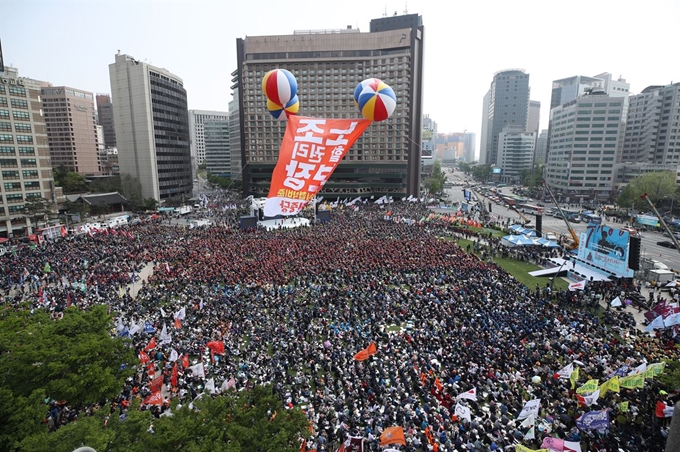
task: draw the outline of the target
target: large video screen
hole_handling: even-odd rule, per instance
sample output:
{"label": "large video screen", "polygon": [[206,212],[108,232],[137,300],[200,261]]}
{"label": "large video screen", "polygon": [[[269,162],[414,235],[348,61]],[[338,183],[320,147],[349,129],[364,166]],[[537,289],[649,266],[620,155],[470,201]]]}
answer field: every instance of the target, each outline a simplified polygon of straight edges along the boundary
{"label": "large video screen", "polygon": [[579,246],[578,257],[583,260],[613,273],[620,277],[633,277],[634,271],[628,268],[629,246],[630,235],[628,231],[622,230],[599,224],[590,223],[587,227],[586,232],[581,234]]}
{"label": "large video screen", "polygon": [[495,174],[501,174],[502,172],[502,168],[498,167],[494,167],[492,170],[492,173]]}

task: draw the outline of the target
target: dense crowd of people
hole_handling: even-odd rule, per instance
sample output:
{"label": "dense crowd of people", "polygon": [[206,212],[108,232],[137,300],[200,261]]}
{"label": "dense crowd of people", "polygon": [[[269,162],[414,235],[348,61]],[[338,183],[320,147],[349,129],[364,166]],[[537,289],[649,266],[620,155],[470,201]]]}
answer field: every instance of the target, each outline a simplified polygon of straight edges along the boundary
{"label": "dense crowd of people", "polygon": [[[494,263],[493,256],[502,255],[539,262],[555,251],[503,251],[495,240],[450,223],[434,221],[412,223],[385,221],[385,208],[371,203],[360,203],[357,208],[333,209],[332,221],[301,228],[272,230],[239,230],[240,209],[214,209],[212,226],[191,228],[154,219],[126,229],[127,234],[82,235],[0,257],[4,303],[17,306],[28,300],[32,308],[63,312],[66,307],[106,303],[115,317],[116,334],[130,336],[137,352],[142,352],[155,337],[158,344],[146,354],[155,371],[150,373],[146,362],[111,404],[111,414],[124,415],[132,398],[152,395],[151,381],[161,375],[163,403],[144,406],[160,417],[174,398],[187,405],[203,394],[216,394],[229,388],[245,390],[255,384],[271,384],[286,407],[304,409],[312,427],[307,439],[307,450],[334,451],[349,436],[363,436],[365,450],[378,451],[380,434],[389,426],[403,426],[407,443],[401,450],[442,452],[514,449],[515,443],[537,449],[545,436],[580,442],[583,451],[662,451],[667,431],[667,419],[655,417],[655,405],[660,398],[672,405],[678,394],[666,394],[657,379],[647,379],[643,388],[612,390],[587,407],[579,403],[569,378],[555,378],[558,371],[571,364],[580,368],[579,386],[591,378],[603,382],[622,370],[679,357],[666,332],[653,335],[640,331],[626,311],[607,310],[603,315],[597,305],[626,288],[627,281],[593,283],[581,292],[556,291],[524,286]],[[609,409],[609,429],[578,430],[575,420],[587,411]],[[390,204],[391,217],[422,219],[431,212],[417,202]],[[533,428],[517,419],[527,400],[540,399],[540,413]],[[456,238],[484,239],[488,253],[481,257],[457,245]],[[70,410],[53,404],[48,412],[52,428],[70,420]],[[365,360],[355,360],[355,354],[374,342],[378,351]],[[222,342],[225,353],[212,356],[208,342]],[[454,414],[457,403],[470,410],[470,420]],[[456,396],[474,389],[475,398]]]}

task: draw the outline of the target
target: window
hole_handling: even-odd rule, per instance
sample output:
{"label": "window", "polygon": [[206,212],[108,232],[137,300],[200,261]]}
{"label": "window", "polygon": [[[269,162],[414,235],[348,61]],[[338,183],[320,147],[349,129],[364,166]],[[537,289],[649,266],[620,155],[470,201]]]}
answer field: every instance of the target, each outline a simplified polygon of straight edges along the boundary
{"label": "window", "polygon": [[21,159],[21,163],[22,167],[35,167],[37,166],[37,162],[36,159]]}
{"label": "window", "polygon": [[11,104],[13,108],[22,109],[28,109],[28,103],[26,100],[20,99],[16,99],[12,98],[11,100]]}
{"label": "window", "polygon": [[5,118],[9,119],[10,115],[9,114],[9,110],[0,109],[0,119],[4,119]]}
{"label": "window", "polygon": [[[15,120],[26,121],[30,121],[30,115],[28,112],[22,111],[13,111],[13,117]],[[2,114],[3,110],[0,110],[0,118],[3,117]],[[9,115],[6,116],[9,117]]]}
{"label": "window", "polygon": [[5,155],[14,155],[15,151],[14,147],[6,146],[0,146],[0,154]]}
{"label": "window", "polygon": [[19,172],[17,171],[2,171],[2,175],[4,179],[18,179],[19,177]]}
{"label": "window", "polygon": [[18,96],[26,96],[26,92],[24,87],[17,86],[13,85],[9,85],[9,92],[11,95]]}
{"label": "window", "polygon": [[15,131],[18,132],[26,132],[30,133],[31,131],[31,124],[17,123],[15,125]]}
{"label": "window", "polygon": [[17,135],[16,138],[18,143],[33,143],[33,137],[29,135]]}
{"label": "window", "polygon": [[0,131],[11,131],[11,123],[7,122],[0,122]]}
{"label": "window", "polygon": [[0,134],[0,142],[9,143],[14,143],[14,139],[13,135],[9,134]]}
{"label": "window", "polygon": [[34,147],[18,147],[20,155],[35,155],[35,151]]}
{"label": "window", "polygon": [[[22,173],[23,177],[26,178],[38,178],[38,171],[36,170],[23,170]],[[18,178],[18,174],[17,172],[17,176]]]}

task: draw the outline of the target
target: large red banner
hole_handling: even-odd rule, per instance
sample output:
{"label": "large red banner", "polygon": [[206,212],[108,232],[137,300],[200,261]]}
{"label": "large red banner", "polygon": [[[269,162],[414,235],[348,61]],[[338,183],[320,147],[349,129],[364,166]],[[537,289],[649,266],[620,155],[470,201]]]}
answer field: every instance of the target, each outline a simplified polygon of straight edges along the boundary
{"label": "large red banner", "polygon": [[264,208],[264,215],[271,218],[280,215],[290,216],[298,213],[312,200],[329,178],[349,149],[371,123],[368,119],[322,119],[290,115],[288,121],[286,131],[282,141],[278,161],[273,173],[270,189]]}

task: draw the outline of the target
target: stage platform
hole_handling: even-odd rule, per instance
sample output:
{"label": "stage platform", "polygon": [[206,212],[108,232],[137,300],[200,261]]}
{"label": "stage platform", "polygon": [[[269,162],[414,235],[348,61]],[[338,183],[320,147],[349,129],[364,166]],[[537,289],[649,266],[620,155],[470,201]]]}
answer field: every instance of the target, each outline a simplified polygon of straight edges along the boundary
{"label": "stage platform", "polygon": [[307,226],[310,224],[310,220],[305,218],[285,218],[283,219],[276,219],[270,220],[258,221],[258,225],[267,229],[270,230],[286,228],[286,229],[299,227],[302,226]]}

